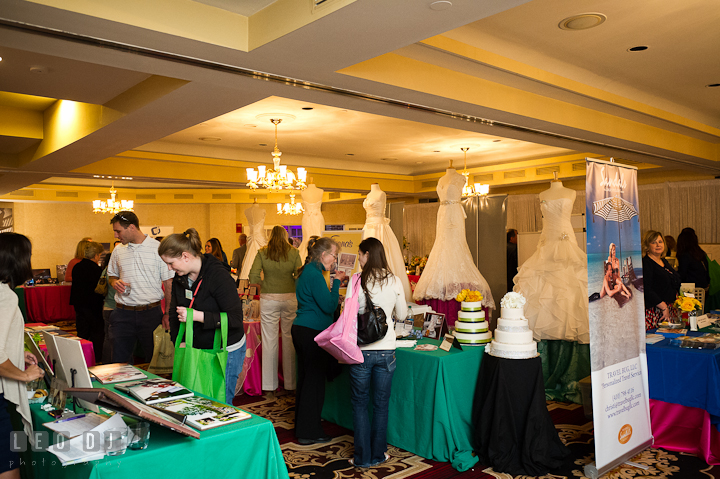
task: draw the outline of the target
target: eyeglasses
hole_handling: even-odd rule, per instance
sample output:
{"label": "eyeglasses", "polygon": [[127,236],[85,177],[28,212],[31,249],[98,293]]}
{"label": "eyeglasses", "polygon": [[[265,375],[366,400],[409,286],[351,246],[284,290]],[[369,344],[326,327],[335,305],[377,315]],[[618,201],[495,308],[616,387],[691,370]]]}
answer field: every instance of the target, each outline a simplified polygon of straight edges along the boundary
{"label": "eyeglasses", "polygon": [[338,256],[335,254],[325,252],[335,258],[336,262],[338,260]]}

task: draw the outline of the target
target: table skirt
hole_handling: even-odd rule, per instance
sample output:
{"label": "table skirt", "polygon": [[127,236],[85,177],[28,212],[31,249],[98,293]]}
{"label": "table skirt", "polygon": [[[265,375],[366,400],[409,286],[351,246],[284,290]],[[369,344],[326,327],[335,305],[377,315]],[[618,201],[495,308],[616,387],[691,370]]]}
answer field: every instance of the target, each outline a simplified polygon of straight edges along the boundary
{"label": "table skirt", "polygon": [[690,453],[702,458],[710,465],[720,465],[720,431],[712,424],[710,414],[703,409],[679,405],[657,400],[649,399],[652,431],[654,438],[654,446],[674,451]]}

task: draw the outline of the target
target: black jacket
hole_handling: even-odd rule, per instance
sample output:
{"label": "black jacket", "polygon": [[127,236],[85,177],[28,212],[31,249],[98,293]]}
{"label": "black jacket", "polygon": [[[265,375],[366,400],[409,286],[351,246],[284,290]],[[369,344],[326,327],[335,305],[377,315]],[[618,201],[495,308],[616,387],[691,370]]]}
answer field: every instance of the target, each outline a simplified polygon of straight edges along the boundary
{"label": "black jacket", "polygon": [[701,262],[688,253],[677,256],[678,264],[678,272],[683,283],[694,283],[696,288],[706,288],[710,283],[708,263],[707,256]]}
{"label": "black jacket", "polygon": [[103,269],[96,263],[90,259],[84,258],[73,267],[73,280],[71,286],[71,290],[69,304],[81,307],[90,307],[102,309],[104,300],[104,296],[94,292]]}
{"label": "black jacket", "polygon": [[680,287],[680,277],[663,257],[664,266],[660,266],[652,259],[645,255],[642,259],[643,268],[644,300],[646,309],[652,308],[664,301],[667,305],[671,305],[675,300]]}
{"label": "black jacket", "polygon": [[200,349],[212,349],[215,330],[220,328],[220,312],[227,312],[228,322],[228,345],[234,344],[244,337],[242,305],[237,292],[234,281],[229,272],[229,268],[223,264],[210,254],[205,254],[200,257],[203,263],[198,277],[190,289],[188,285],[187,275],[183,276],[175,275],[172,285],[171,303],[169,308],[170,332],[173,343],[178,335],[180,324],[176,310],[177,306],[189,307],[191,302],[186,296],[186,291],[191,290],[195,295],[193,310],[202,311],[204,315],[204,323],[194,322],[194,347]]}

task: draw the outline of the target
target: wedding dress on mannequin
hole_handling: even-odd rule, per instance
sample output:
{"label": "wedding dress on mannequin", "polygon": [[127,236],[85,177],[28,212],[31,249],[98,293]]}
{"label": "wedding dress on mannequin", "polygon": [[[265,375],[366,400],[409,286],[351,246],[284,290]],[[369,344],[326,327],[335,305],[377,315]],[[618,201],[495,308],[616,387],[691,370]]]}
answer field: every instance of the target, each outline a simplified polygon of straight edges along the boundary
{"label": "wedding dress on mannequin", "polygon": [[478,290],[483,296],[482,305],[495,310],[495,305],[489,285],[475,265],[466,239],[465,228],[466,215],[460,202],[465,181],[465,177],[449,167],[446,174],[439,180],[437,188],[440,204],[437,216],[436,237],[425,268],[415,289],[414,300],[419,300],[435,298],[446,301],[454,299],[463,289]]}
{"label": "wedding dress on mannequin", "polygon": [[514,279],[514,291],[522,293],[526,297],[525,314],[535,339],[576,341],[589,344],[588,298],[587,256],[578,245],[571,222],[571,215],[576,192],[563,186],[560,181],[553,181],[549,189],[540,193],[541,209],[543,216],[543,228],[536,251],[520,268]]}
{"label": "wedding dress on mannequin", "polygon": [[379,184],[372,184],[371,189],[363,203],[366,213],[366,221],[363,230],[363,239],[370,237],[377,238],[383,245],[387,261],[391,271],[395,275],[399,278],[404,288],[406,301],[411,301],[411,290],[401,249],[399,245],[398,240],[393,231],[389,226],[390,220],[385,217],[386,197],[386,193],[380,189]]}
{"label": "wedding dress on mannequin", "polygon": [[324,191],[311,183],[306,189],[301,192],[302,204],[304,211],[302,219],[302,241],[299,247],[300,259],[304,263],[307,253],[307,245],[311,235],[322,236],[325,229],[325,221],[321,211],[322,200]]}
{"label": "wedding dress on mannequin", "polygon": [[249,273],[258,250],[267,245],[267,241],[265,233],[264,224],[266,211],[257,204],[253,204],[252,206],[244,211],[245,215],[248,219],[247,244],[246,254],[243,263],[242,269],[239,275],[239,279],[249,279]]}

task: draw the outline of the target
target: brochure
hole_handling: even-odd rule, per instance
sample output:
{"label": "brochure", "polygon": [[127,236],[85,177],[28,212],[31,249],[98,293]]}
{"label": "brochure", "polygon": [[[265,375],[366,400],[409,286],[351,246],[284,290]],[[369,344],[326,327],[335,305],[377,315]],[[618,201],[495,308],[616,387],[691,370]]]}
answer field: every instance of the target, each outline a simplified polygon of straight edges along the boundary
{"label": "brochure", "polygon": [[193,396],[194,393],[180,384],[170,380],[159,378],[155,378],[145,380],[127,383],[119,384],[115,386],[116,389],[131,395],[138,399],[144,404],[149,405]]}
{"label": "brochure", "polygon": [[147,375],[133,366],[126,363],[114,363],[104,365],[96,366],[89,368],[89,372],[99,380],[102,384],[106,384],[130,381],[135,381],[147,378]]}
{"label": "brochure", "polygon": [[182,422],[202,431],[208,429],[229,424],[251,418],[250,414],[237,408],[202,397],[195,396],[187,398],[174,400],[153,405],[154,408],[159,409],[174,417]]}

